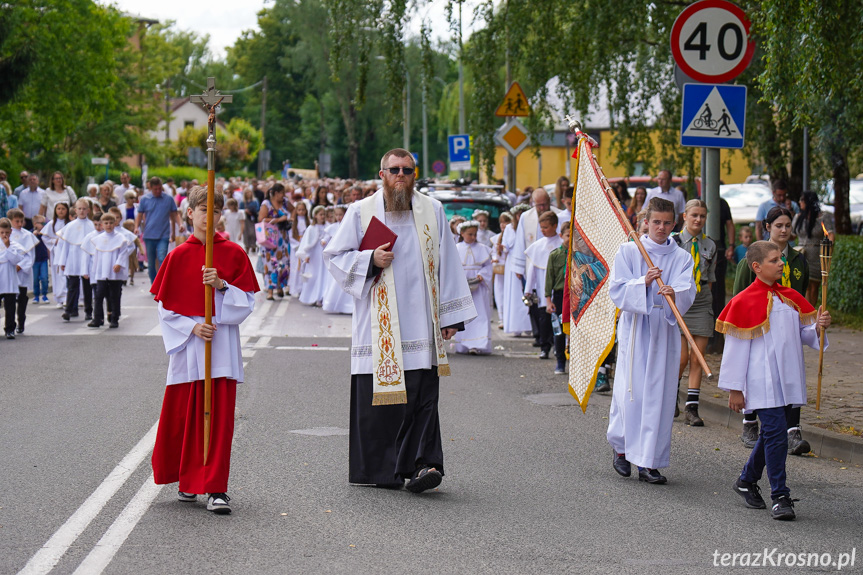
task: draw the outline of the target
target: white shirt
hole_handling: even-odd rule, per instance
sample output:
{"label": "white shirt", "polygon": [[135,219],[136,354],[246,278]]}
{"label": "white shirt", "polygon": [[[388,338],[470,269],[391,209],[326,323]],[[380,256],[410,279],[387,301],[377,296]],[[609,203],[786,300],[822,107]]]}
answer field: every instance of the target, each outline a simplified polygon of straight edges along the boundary
{"label": "white shirt", "polygon": [[678,189],[674,187],[671,187],[668,192],[664,192],[660,187],[656,187],[648,190],[644,205],[646,208],[651,198],[656,197],[670,201],[674,204],[675,214],[675,222],[685,210],[686,201],[682,192]]}
{"label": "white shirt", "polygon": [[25,256],[24,251],[21,245],[11,240],[8,248],[0,241],[0,294],[19,294],[19,283],[16,268]]}
{"label": "white shirt", "polygon": [[[124,280],[128,278],[128,257],[133,246],[124,234],[116,231],[104,232],[88,236],[86,241],[82,245],[82,250],[89,254],[91,258],[90,281],[113,280]],[[115,264],[121,266],[120,271],[114,271]]]}
{"label": "white shirt", "polygon": [[[225,377],[241,383],[244,379],[243,362],[239,331],[239,325],[253,312],[255,302],[253,292],[244,292],[237,288],[226,283],[228,289],[224,294],[218,290],[214,290],[215,313],[212,323],[218,327],[212,341],[212,353],[211,374],[213,378]],[[205,318],[201,316],[184,316],[165,309],[160,301],[158,309],[161,329],[166,351],[169,356],[169,364],[166,385],[171,385],[201,380],[205,379],[205,341],[191,333],[197,323],[204,323]]]}

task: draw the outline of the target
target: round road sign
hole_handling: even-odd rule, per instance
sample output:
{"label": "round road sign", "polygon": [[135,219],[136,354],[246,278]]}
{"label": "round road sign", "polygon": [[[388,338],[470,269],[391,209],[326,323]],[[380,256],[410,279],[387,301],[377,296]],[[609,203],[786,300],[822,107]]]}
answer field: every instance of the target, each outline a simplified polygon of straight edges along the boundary
{"label": "round road sign", "polygon": [[432,165],[432,171],[436,174],[440,174],[444,173],[446,169],[446,165],[443,161],[437,160]]}
{"label": "round road sign", "polygon": [[671,32],[671,47],[676,63],[686,75],[699,82],[706,83],[724,83],[733,79],[743,72],[750,63],[754,53],[755,44],[750,37],[750,22],[741,8],[726,0],[701,0],[685,8],[676,19]]}

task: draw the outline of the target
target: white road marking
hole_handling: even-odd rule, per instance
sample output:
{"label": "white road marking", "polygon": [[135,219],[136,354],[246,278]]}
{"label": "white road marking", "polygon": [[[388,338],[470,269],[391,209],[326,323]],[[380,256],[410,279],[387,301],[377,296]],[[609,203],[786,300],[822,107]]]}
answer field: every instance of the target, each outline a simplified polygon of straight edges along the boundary
{"label": "white road marking", "polygon": [[242,353],[242,357],[248,359],[253,358],[255,354],[255,350],[247,349],[243,349],[241,353]]}
{"label": "white road marking", "polygon": [[258,339],[258,341],[254,344],[254,348],[267,348],[272,337],[268,336],[263,336]]}
{"label": "white road marking", "polygon": [[91,551],[74,572],[73,575],[98,575],[106,568],[132,531],[155,499],[160,493],[163,486],[154,484],[154,477],[152,473]]}
{"label": "white road marking", "polygon": [[161,326],[162,325],[158,324],[145,335],[147,336],[157,336],[161,337],[162,335]]}
{"label": "white road marking", "polygon": [[84,502],[29,561],[19,573],[21,575],[46,574],[52,570],[70,547],[153,449],[158,423],[158,421],[132,449]]}
{"label": "white road marking", "polygon": [[285,299],[280,302],[281,303],[274,315],[275,318],[280,318],[284,316],[287,312],[290,306],[290,299]]}
{"label": "white road marking", "polygon": [[277,350],[285,350],[308,351],[349,351],[349,347],[337,347],[315,346],[278,346],[274,348]]}

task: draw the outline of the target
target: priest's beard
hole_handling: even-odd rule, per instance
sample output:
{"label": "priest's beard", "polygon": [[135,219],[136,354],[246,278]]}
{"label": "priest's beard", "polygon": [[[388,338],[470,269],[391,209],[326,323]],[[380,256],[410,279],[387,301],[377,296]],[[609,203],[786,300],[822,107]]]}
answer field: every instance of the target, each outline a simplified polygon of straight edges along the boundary
{"label": "priest's beard", "polygon": [[407,211],[410,210],[412,193],[414,189],[413,183],[409,184],[398,182],[394,186],[390,186],[384,183],[383,187],[386,211],[391,212]]}

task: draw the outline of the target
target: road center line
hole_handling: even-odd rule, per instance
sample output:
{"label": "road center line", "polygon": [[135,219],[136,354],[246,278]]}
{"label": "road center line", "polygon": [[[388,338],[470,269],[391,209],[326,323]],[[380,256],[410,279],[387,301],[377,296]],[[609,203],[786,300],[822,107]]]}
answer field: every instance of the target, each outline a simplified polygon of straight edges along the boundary
{"label": "road center line", "polygon": [[23,575],[46,574],[52,570],[70,547],[143,461],[153,448],[158,425],[158,421],[132,449],[84,502],[29,561],[18,574]]}
{"label": "road center line", "polygon": [[152,472],[145,482],[91,551],[74,572],[73,575],[99,575],[106,568],[152,503],[160,493],[163,486],[154,484],[154,477]]}

